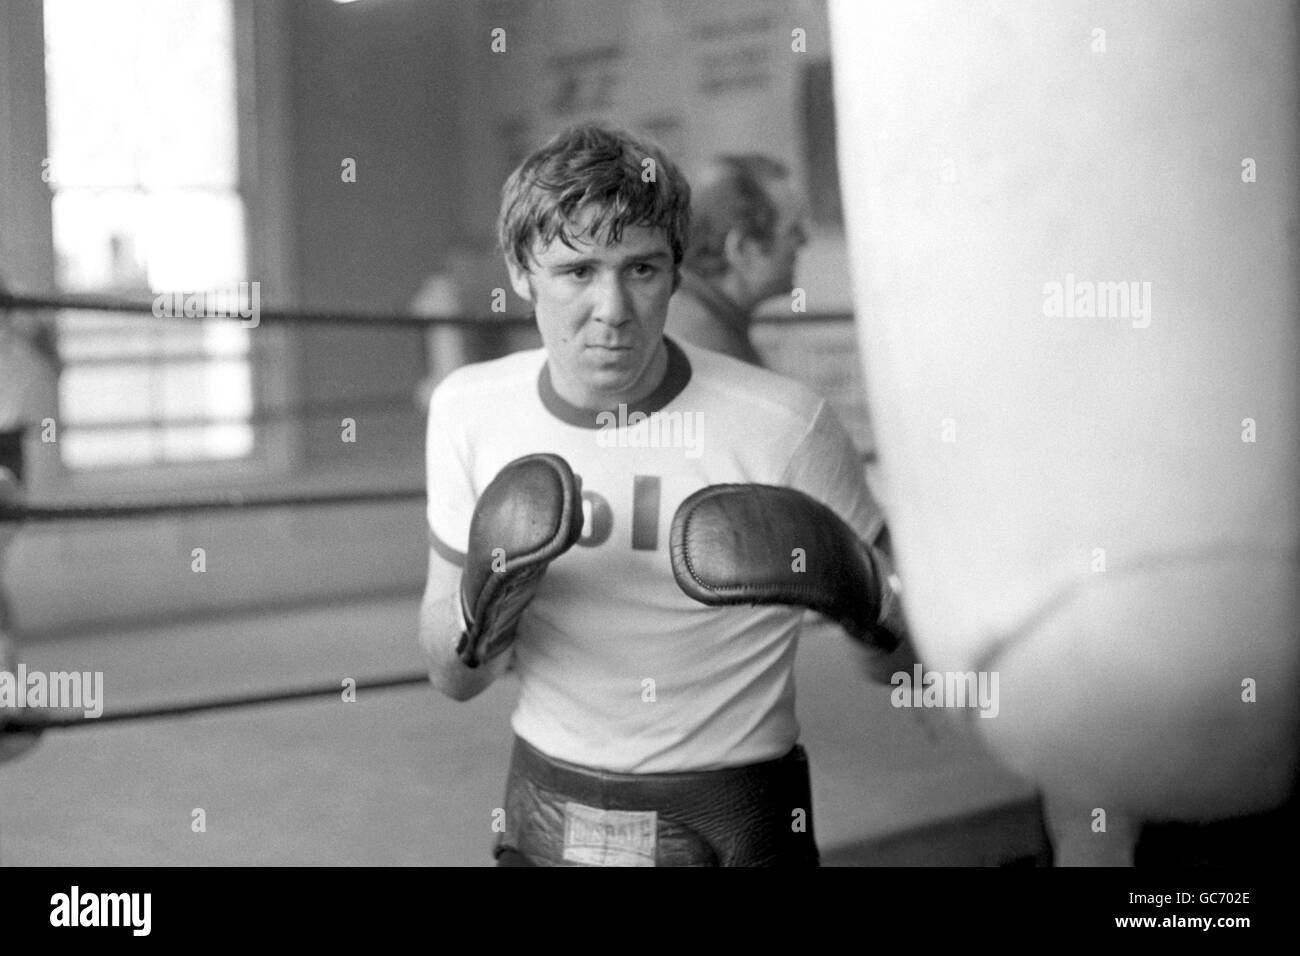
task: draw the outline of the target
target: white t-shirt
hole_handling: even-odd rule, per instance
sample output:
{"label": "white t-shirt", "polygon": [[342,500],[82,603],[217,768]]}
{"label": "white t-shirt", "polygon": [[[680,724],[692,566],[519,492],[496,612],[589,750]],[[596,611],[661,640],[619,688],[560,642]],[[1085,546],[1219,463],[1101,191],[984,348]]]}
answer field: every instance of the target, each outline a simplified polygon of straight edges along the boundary
{"label": "white t-shirt", "polygon": [[598,413],[569,406],[554,392],[541,348],[462,368],[448,377],[432,396],[428,433],[428,516],[435,550],[459,564],[477,496],[507,463],[528,453],[551,452],[564,457],[582,481],[585,522],[582,541],[551,564],[521,621],[513,653],[521,692],[512,721],[516,734],[552,758],[611,771],[644,773],[712,769],[772,759],[785,754],[798,739],[792,671],[802,613],[798,608],[705,607],[682,594],[673,577],[668,549],[671,521],[680,502],[702,487],[723,483],[756,483],[794,487],[827,504],[863,537],[872,536],[880,519],[863,479],[858,453],[826,402],[801,384],[721,355],[669,340],[668,374],[656,392],[631,408]]}

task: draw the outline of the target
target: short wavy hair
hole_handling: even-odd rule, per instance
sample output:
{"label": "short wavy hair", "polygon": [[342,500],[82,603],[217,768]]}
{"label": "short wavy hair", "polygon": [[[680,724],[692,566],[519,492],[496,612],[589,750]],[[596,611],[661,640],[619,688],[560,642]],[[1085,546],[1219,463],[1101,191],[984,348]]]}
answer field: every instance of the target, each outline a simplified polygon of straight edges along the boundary
{"label": "short wavy hair", "polygon": [[789,168],[773,158],[761,153],[719,155],[712,159],[697,181],[694,225],[686,256],[687,267],[701,275],[714,276],[726,271],[725,241],[729,233],[737,229],[742,237],[753,239],[765,245],[773,240],[780,213],[769,192],[769,185],[789,179]]}
{"label": "short wavy hair", "polygon": [[[674,278],[684,257],[690,230],[690,186],[682,173],[657,144],[621,129],[597,123],[584,123],[565,129],[522,161],[503,185],[497,235],[503,253],[522,270],[529,272],[534,242],[548,244],[557,238],[572,248],[575,237],[602,243],[619,242],[624,228],[635,226],[664,229],[672,252]],[[595,211],[582,237],[570,235],[569,228],[579,215],[590,208]],[[653,169],[652,182],[644,173]]]}

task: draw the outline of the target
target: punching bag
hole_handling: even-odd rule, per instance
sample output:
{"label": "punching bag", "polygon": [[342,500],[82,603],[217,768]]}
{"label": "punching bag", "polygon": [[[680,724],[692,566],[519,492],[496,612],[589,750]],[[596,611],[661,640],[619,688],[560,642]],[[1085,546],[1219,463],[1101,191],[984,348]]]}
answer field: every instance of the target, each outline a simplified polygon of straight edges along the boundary
{"label": "punching bag", "polygon": [[1300,567],[1300,337],[1297,332],[1300,220],[1298,6],[1285,0],[1244,5],[1215,2],[832,0],[832,31],[839,152],[858,330],[895,550],[915,640],[927,670],[998,672],[998,716],[972,720],[997,755],[1048,790],[1082,804],[1155,819],[1210,820],[1263,811],[1285,800],[1296,774]]}

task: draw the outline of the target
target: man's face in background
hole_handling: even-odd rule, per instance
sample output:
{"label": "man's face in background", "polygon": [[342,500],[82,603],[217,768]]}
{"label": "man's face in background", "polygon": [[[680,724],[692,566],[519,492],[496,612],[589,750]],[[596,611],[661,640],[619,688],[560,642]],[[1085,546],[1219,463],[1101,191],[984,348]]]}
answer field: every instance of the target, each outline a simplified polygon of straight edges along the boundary
{"label": "man's face in background", "polygon": [[778,211],[778,217],[771,238],[767,240],[748,240],[753,249],[746,259],[747,283],[758,301],[775,296],[788,294],[795,285],[798,253],[807,242],[806,207],[803,198],[788,179],[770,180],[764,184],[768,196]]}

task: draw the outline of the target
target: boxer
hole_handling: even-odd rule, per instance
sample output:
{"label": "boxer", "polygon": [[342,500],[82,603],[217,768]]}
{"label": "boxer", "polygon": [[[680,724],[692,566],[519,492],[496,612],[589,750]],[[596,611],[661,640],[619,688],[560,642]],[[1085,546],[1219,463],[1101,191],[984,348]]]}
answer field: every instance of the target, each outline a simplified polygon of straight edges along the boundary
{"label": "boxer", "polygon": [[533,305],[544,347],[459,369],[432,395],[427,436],[430,554],[419,636],[434,687],[456,700],[472,699],[512,667],[520,683],[503,827],[495,849],[498,865],[816,865],[808,762],[794,714],[793,662],[805,606],[832,616],[884,658],[898,646],[888,568],[869,543],[879,528],[855,449],[826,402],[796,382],[663,335],[688,236],[691,189],[660,149],[621,130],[588,123],[564,131],[523,161],[504,186],[498,231],[512,287]]}

